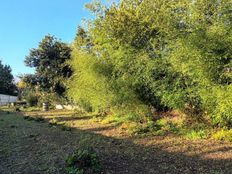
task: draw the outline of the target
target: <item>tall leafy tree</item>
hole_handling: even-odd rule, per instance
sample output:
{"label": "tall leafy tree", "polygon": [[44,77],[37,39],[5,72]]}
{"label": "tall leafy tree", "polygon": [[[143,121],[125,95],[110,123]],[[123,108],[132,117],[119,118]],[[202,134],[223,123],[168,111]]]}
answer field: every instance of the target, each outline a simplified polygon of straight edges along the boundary
{"label": "tall leafy tree", "polygon": [[52,92],[59,95],[63,95],[65,91],[65,82],[66,78],[70,77],[72,73],[71,69],[69,67],[66,63],[66,61],[70,59],[71,49],[66,43],[62,42],[53,36],[49,35],[46,35],[39,44],[38,48],[35,48],[31,49],[29,55],[25,58],[25,62],[27,66],[35,68],[35,74],[33,77],[28,79],[31,80],[39,86],[42,91],[47,92]]}
{"label": "tall leafy tree", "polygon": [[14,78],[11,71],[12,71],[10,67],[11,66],[5,65],[4,66],[0,60],[0,94],[4,94],[15,95],[16,93],[16,85],[14,83]]}

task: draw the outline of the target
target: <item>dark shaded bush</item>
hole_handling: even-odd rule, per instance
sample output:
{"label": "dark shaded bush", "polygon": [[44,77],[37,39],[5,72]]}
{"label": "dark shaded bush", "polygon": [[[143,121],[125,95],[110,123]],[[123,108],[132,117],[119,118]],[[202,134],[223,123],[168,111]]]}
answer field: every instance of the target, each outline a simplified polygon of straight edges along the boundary
{"label": "dark shaded bush", "polygon": [[39,99],[38,101],[38,96],[33,92],[29,92],[25,97],[26,103],[27,101],[28,106],[32,107],[33,106],[37,106]]}

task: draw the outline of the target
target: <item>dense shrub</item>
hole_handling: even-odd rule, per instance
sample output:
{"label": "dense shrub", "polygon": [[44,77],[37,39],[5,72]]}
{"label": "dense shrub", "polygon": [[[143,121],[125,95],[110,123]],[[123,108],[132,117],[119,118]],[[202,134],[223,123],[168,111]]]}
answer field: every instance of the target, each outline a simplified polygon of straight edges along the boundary
{"label": "dense shrub", "polygon": [[72,66],[74,73],[69,83],[69,96],[77,103],[88,103],[95,111],[100,110],[105,110],[112,114],[119,115],[125,117],[129,115],[134,118],[141,117],[138,121],[150,117],[150,106],[155,107],[157,111],[171,109],[178,109],[187,113],[193,117],[197,117],[209,116],[213,124],[217,126],[225,126],[230,127],[232,123],[232,104],[231,86],[232,79],[231,72],[232,34],[231,29],[232,25],[231,0],[215,1],[199,0],[192,2],[185,0],[178,1],[156,0],[151,1],[147,0],[142,1],[138,0],[127,0],[109,6],[105,6],[99,3],[91,4],[87,7],[95,13],[96,18],[89,22],[89,26],[86,30],[79,28],[73,47],[72,60],[68,63]]}

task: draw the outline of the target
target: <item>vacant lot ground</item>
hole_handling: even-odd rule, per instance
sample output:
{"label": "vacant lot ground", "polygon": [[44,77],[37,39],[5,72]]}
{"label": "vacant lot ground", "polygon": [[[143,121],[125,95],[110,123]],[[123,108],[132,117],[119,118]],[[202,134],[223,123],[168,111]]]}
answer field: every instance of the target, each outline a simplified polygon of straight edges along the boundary
{"label": "vacant lot ground", "polygon": [[[186,174],[190,173],[203,174],[232,174],[232,144],[210,140],[199,140],[195,141],[173,136],[168,136],[164,137],[160,136],[146,137],[131,137],[116,126],[110,124],[104,125],[94,121],[93,116],[73,116],[73,112],[62,112],[53,111],[49,112],[29,112],[24,114],[0,112],[0,174],[36,174],[47,173],[56,174],[65,174],[65,160],[67,156],[77,149],[80,145],[84,143],[95,148],[99,156],[104,169],[104,174],[164,174]],[[45,118],[45,122],[41,122],[31,121],[24,119],[24,115],[37,116],[41,116]],[[55,124],[65,124],[65,127],[72,127],[71,132]],[[54,124],[47,124],[51,122]]]}

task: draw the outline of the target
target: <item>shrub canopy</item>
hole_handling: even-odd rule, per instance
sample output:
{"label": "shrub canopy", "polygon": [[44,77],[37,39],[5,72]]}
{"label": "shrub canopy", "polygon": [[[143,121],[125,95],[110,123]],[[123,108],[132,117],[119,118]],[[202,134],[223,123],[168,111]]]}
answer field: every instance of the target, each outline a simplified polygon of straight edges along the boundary
{"label": "shrub canopy", "polygon": [[108,109],[117,108],[125,109],[125,113],[143,113],[147,114],[146,110],[151,106],[159,110],[170,109],[177,109],[190,112],[194,115],[202,115],[207,114],[215,125],[232,126],[232,70],[231,66],[232,44],[232,0],[197,0],[193,1],[185,0],[174,1],[162,0],[124,0],[119,3],[106,6],[98,2],[86,6],[96,15],[94,20],[90,21],[87,29],[79,28],[73,47],[72,58],[70,64],[75,72],[69,83],[69,95],[77,102],[87,103],[94,108]]}

